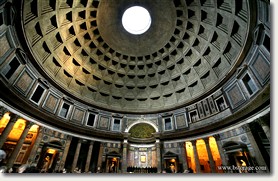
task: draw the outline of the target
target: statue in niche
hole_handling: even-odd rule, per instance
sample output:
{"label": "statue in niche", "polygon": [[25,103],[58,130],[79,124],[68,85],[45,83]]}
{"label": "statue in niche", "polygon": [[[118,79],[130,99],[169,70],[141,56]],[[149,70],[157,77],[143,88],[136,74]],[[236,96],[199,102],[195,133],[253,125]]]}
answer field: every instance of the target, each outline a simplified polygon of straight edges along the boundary
{"label": "statue in niche", "polygon": [[175,173],[175,168],[174,164],[171,163],[170,165],[170,169],[172,173]]}
{"label": "statue in niche", "polygon": [[247,165],[245,161],[241,159],[240,161],[241,163],[241,171],[242,173],[246,173],[247,172],[246,167]]}
{"label": "statue in niche", "polygon": [[110,166],[109,167],[109,173],[115,173],[116,170],[115,166],[116,167],[115,163],[116,162],[112,161]]}
{"label": "statue in niche", "polygon": [[47,172],[48,170],[49,165],[50,161],[50,157],[48,156],[46,156],[44,160],[43,167],[42,168],[42,172]]}

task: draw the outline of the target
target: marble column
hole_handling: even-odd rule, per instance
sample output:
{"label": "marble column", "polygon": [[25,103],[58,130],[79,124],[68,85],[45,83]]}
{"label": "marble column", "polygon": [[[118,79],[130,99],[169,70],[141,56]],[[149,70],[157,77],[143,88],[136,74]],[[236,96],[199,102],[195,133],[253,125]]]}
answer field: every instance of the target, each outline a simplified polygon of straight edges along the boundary
{"label": "marble column", "polygon": [[157,173],[161,173],[162,172],[162,168],[160,167],[162,167],[161,163],[162,165],[161,158],[161,145],[160,140],[157,139],[155,144],[156,146],[156,152],[157,166]]}
{"label": "marble column", "polygon": [[125,139],[123,143],[123,147],[122,160],[122,165],[121,170],[122,168],[122,173],[127,173],[127,151],[128,143],[126,139]]}
{"label": "marble column", "polygon": [[69,150],[72,139],[72,136],[67,136],[66,143],[64,148],[63,155],[61,159],[61,162],[59,170],[63,170],[65,168],[65,164],[66,160]]}
{"label": "marble column", "polygon": [[194,155],[195,164],[196,168],[196,173],[201,173],[201,169],[200,165],[199,158],[197,150],[196,143],[197,140],[192,140],[194,141],[191,141],[193,149]]}
{"label": "marble column", "polygon": [[212,153],[210,147],[209,142],[209,138],[207,137],[208,138],[203,138],[203,139],[205,143],[206,148],[209,159],[209,163],[210,167],[212,173],[216,173],[215,164]]}
{"label": "marble column", "polygon": [[[254,165],[257,166],[266,166],[267,168],[267,170],[256,170],[257,173],[262,173],[269,172],[269,168],[267,166],[266,161],[265,163],[264,158],[260,150],[252,133],[249,125],[247,124],[246,124],[241,127],[244,129],[250,143],[254,151],[255,155],[254,155],[256,159],[258,165]],[[250,163],[253,160],[249,160]]]}
{"label": "marble column", "polygon": [[215,138],[217,146],[220,156],[222,164],[223,165],[225,165],[226,167],[227,163],[227,160],[224,152],[223,151],[222,145],[220,139],[220,135],[218,134],[213,135],[214,139]]}
{"label": "marble column", "polygon": [[18,153],[19,153],[22,146],[29,131],[32,125],[34,125],[34,123],[27,121],[26,120],[26,124],[24,129],[14,149],[12,152],[10,157],[8,158],[7,165],[6,165],[9,170],[10,167],[11,169],[13,165],[15,160],[16,160]]}
{"label": "marble column", "polygon": [[267,137],[269,141],[270,143],[271,141],[271,134],[269,126],[266,122],[264,122],[266,121],[261,118],[259,118],[258,121],[257,121],[262,128]]}
{"label": "marble column", "polygon": [[99,153],[98,157],[97,172],[101,172],[105,170],[102,170],[102,160],[103,162],[102,156],[103,158],[104,145],[103,144],[105,143],[100,143]]}
{"label": "marble column", "polygon": [[180,144],[181,152],[181,159],[183,166],[183,170],[181,171],[188,170],[188,165],[187,156],[186,143],[185,142],[181,142]]}
{"label": "marble column", "polygon": [[14,124],[15,124],[19,117],[18,115],[11,113],[10,114],[10,119],[7,125],[3,131],[0,137],[0,147],[1,149],[4,144],[9,134],[13,128]]}
{"label": "marble column", "polygon": [[90,165],[91,161],[91,159],[93,148],[94,141],[90,141],[89,149],[88,152],[86,161],[85,170],[86,173],[89,172]]}
{"label": "marble column", "polygon": [[147,152],[148,158],[148,165],[146,166],[151,167],[152,167],[152,148],[148,148],[148,154]]}
{"label": "marble column", "polygon": [[78,160],[81,146],[82,142],[82,139],[79,139],[78,142],[75,152],[75,153],[72,165],[71,170],[71,172],[73,172],[77,165]]}

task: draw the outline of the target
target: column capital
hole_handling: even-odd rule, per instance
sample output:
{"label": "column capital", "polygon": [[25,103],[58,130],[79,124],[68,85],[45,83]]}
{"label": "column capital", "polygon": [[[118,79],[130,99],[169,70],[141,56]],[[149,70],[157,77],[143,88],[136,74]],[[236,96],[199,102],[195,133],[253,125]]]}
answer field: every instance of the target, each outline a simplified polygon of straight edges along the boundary
{"label": "column capital", "polygon": [[205,143],[205,144],[209,144],[209,137],[207,137],[203,138],[203,139]]}
{"label": "column capital", "polygon": [[192,143],[192,146],[196,146],[196,144],[197,140],[193,140],[189,141]]}
{"label": "column capital", "polygon": [[10,118],[9,122],[15,122],[21,117],[16,114],[12,113],[9,114]]}
{"label": "column capital", "polygon": [[242,126],[242,127],[245,132],[249,132],[251,129],[249,124],[248,123]]}
{"label": "column capital", "polygon": [[184,141],[182,142],[177,143],[179,144],[179,147],[185,147],[186,143]]}
{"label": "column capital", "polygon": [[77,145],[81,145],[83,143],[83,139],[81,138],[79,138],[77,142]]}
{"label": "column capital", "polygon": [[78,143],[83,143],[84,139],[83,138],[79,138],[78,141]]}
{"label": "column capital", "polygon": [[35,126],[35,123],[34,122],[26,121],[26,128],[30,129],[34,124]]}
{"label": "column capital", "polygon": [[126,144],[127,146],[128,142],[128,139],[124,139],[122,142],[123,146],[124,145]]}
{"label": "column capital", "polygon": [[122,145],[123,143],[123,148],[127,148],[128,144],[128,143],[123,142]]}
{"label": "column capital", "polygon": [[255,121],[261,126],[268,126],[268,125],[265,121],[264,119],[259,118]]}
{"label": "column capital", "polygon": [[212,136],[214,137],[216,141],[219,141],[220,139],[220,134],[216,134]]}
{"label": "column capital", "polygon": [[66,138],[69,142],[70,141],[72,140],[72,136],[71,135],[67,135]]}
{"label": "column capital", "polygon": [[156,143],[155,146],[157,149],[160,149],[161,147],[160,143]]}
{"label": "column capital", "polygon": [[10,112],[9,111],[6,107],[0,106],[0,116],[4,115],[6,112]]}

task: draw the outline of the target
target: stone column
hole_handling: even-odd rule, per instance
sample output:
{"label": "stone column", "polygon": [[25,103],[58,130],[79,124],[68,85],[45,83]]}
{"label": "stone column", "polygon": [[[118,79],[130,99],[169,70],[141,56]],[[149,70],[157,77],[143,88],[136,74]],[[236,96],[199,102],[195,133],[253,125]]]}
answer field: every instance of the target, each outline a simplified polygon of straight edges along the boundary
{"label": "stone column", "polygon": [[12,155],[8,158],[7,165],[6,165],[8,169],[12,167],[22,146],[29,131],[32,125],[34,125],[34,123],[27,121],[26,120],[26,124],[25,128],[22,133],[12,153],[10,154]]}
{"label": "stone column", "polygon": [[188,170],[188,165],[187,156],[186,143],[185,142],[181,142],[180,144],[181,152],[181,159],[183,166],[183,170],[181,171]]}
{"label": "stone column", "polygon": [[200,165],[199,158],[196,145],[196,140],[192,140],[194,141],[191,141],[194,153],[195,164],[196,168],[196,173],[201,173],[201,169]]}
{"label": "stone column", "polygon": [[146,166],[151,167],[152,167],[152,148],[148,148],[148,154],[147,152],[148,156],[148,165]]}
{"label": "stone column", "polygon": [[140,163],[139,159],[140,161],[139,154],[139,148],[135,147],[137,148],[134,148],[134,164],[137,168],[138,167]]}
{"label": "stone column", "polygon": [[126,139],[125,139],[123,143],[123,147],[122,160],[122,165],[121,170],[122,168],[122,173],[127,173],[127,151],[128,143]]}
{"label": "stone column", "polygon": [[0,106],[0,119],[3,117],[6,112],[8,112],[8,109],[2,106]]}
{"label": "stone column", "polygon": [[209,162],[211,170],[212,173],[216,173],[215,164],[212,153],[210,147],[209,142],[209,138],[207,137],[208,138],[203,138],[203,139],[205,143],[206,149],[208,154],[209,160]]}
{"label": "stone column", "polygon": [[61,161],[60,167],[59,170],[63,170],[64,169],[66,160],[70,146],[72,138],[72,136],[67,136],[66,143],[64,148],[63,155]]}
{"label": "stone column", "polygon": [[264,122],[266,121],[261,118],[259,118],[258,121],[257,121],[262,128],[267,137],[269,141],[270,143],[271,141],[271,134],[269,126],[266,122]]}
{"label": "stone column", "polygon": [[0,137],[0,147],[1,149],[4,144],[9,134],[13,128],[14,125],[17,120],[18,120],[19,116],[15,114],[11,113],[10,114],[10,119],[7,125],[3,131]]}
{"label": "stone column", "polygon": [[93,148],[94,141],[90,141],[89,149],[88,152],[86,161],[85,170],[86,173],[89,172],[90,165],[91,159]]}
{"label": "stone column", "polygon": [[71,170],[71,172],[73,172],[77,165],[78,160],[81,146],[82,142],[82,139],[79,139],[78,142],[75,152],[75,153],[72,165]]}
{"label": "stone column", "polygon": [[226,167],[227,163],[227,160],[224,152],[223,151],[222,145],[220,140],[220,136],[221,135],[217,134],[212,136],[215,138],[217,146],[220,156],[222,164],[223,165],[225,165]]}
{"label": "stone column", "polygon": [[161,146],[160,140],[157,139],[155,144],[156,146],[156,150],[157,164],[157,172],[160,173],[161,173],[162,170],[161,165],[162,167],[161,163],[162,165],[161,160],[161,148],[160,150]]}
{"label": "stone column", "polygon": [[104,147],[103,143],[100,143],[99,153],[98,157],[97,172],[103,171],[101,170],[102,168],[102,159]]}
{"label": "stone column", "polygon": [[[269,172],[269,169],[260,150],[258,145],[257,144],[255,139],[250,129],[250,126],[247,124],[243,125],[242,127],[245,131],[251,145],[254,151],[255,155],[254,155],[256,159],[258,165],[253,165],[256,166],[266,166],[267,168],[267,170],[256,170],[257,173],[265,173],[266,171]],[[251,161],[253,160],[249,160],[249,162],[253,162]],[[250,163],[252,164],[254,163]]]}

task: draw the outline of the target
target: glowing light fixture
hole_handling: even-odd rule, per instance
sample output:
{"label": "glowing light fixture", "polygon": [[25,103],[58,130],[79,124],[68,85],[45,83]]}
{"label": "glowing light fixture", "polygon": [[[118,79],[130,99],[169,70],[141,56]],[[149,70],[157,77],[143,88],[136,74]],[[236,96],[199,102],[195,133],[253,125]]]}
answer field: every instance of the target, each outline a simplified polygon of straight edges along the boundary
{"label": "glowing light fixture", "polygon": [[48,152],[46,153],[53,154],[57,151],[56,150],[50,148],[46,151]]}
{"label": "glowing light fixture", "polygon": [[122,23],[125,30],[132,34],[137,35],[145,33],[150,27],[151,25],[151,17],[148,11],[144,8],[140,6],[134,6],[129,8],[124,12],[124,13],[122,17]]}

